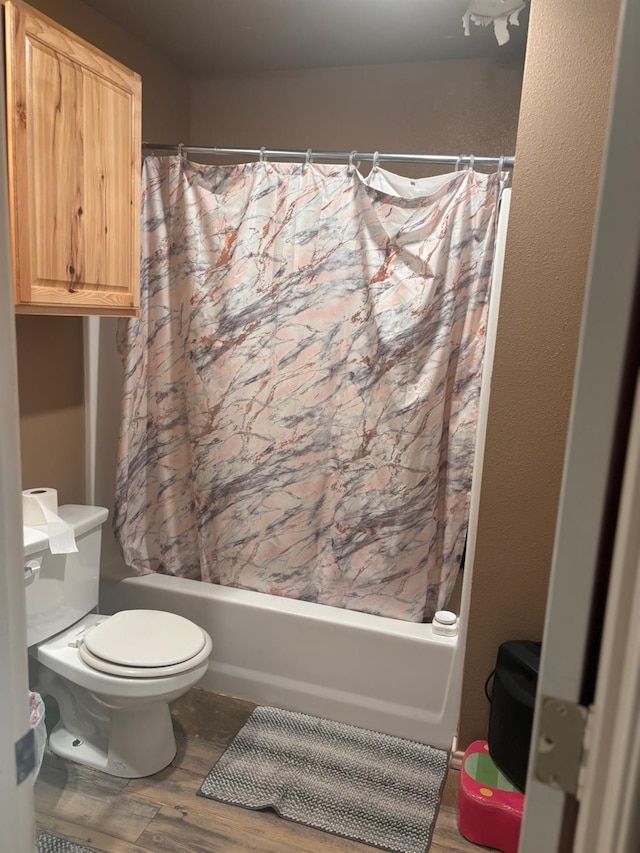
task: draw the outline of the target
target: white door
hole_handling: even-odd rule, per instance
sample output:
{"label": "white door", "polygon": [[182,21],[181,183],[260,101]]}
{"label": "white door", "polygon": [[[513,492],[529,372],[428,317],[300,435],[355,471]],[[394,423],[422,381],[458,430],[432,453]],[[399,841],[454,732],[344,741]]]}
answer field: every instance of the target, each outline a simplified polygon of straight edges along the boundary
{"label": "white door", "polygon": [[[606,771],[621,791],[625,761],[610,765],[611,752],[603,749],[618,702],[608,703],[603,698],[604,678],[611,676],[617,648],[626,651],[629,662],[635,659],[633,623],[625,597],[614,592],[625,584],[624,572],[635,574],[629,526],[637,530],[638,520],[629,517],[637,493],[633,478],[640,476],[630,436],[639,356],[640,182],[640,2],[629,0],[623,3],[609,133],[586,298],[545,625],[520,853],[554,853],[567,850],[615,853],[640,849],[631,842],[631,825],[623,832],[619,804],[612,802],[610,786],[606,797],[595,777]],[[622,683],[628,689],[627,708],[637,707],[640,672],[635,665],[624,670],[617,661],[618,681],[608,685],[622,699]],[[635,727],[630,725],[620,754],[640,760]],[[587,734],[592,731],[591,760],[583,748],[582,723],[588,718]],[[610,841],[603,847],[590,846],[608,824]],[[611,808],[618,808],[618,820],[612,833]],[[638,773],[629,765],[626,770],[638,783]],[[576,141],[576,157],[580,156],[580,142]],[[580,799],[588,798],[582,811]]]}
{"label": "white door", "polygon": [[[24,562],[20,494],[21,485],[15,336],[13,306],[10,240],[9,236],[6,139],[4,89],[3,83],[0,87],[0,852],[5,853],[30,853],[34,850],[33,777],[22,778],[29,768],[29,731],[25,606],[23,571]],[[4,56],[0,50],[0,67],[4,68]]]}

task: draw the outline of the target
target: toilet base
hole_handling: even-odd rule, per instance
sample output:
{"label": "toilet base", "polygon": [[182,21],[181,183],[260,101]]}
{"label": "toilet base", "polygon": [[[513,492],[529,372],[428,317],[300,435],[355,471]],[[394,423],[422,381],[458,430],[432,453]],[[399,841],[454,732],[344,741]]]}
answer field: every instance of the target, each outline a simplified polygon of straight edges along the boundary
{"label": "toilet base", "polygon": [[115,701],[110,697],[93,693],[42,667],[41,680],[44,693],[51,696],[57,701],[61,719],[49,736],[49,744],[52,751],[60,757],[92,767],[108,774],[124,778],[137,778],[155,774],[171,763],[177,749],[168,701],[185,692],[181,689],[151,701],[129,701],[122,699]]}
{"label": "toilet base", "polygon": [[[177,748],[168,704],[159,704],[140,710],[141,719],[134,719],[138,713],[111,711],[110,720],[110,735],[109,739],[98,737],[98,743],[87,740],[68,729],[61,719],[49,736],[49,745],[53,753],[63,758],[94,768],[110,775],[125,778],[139,778],[155,774],[169,765],[175,756]],[[108,744],[106,749],[99,743]]]}

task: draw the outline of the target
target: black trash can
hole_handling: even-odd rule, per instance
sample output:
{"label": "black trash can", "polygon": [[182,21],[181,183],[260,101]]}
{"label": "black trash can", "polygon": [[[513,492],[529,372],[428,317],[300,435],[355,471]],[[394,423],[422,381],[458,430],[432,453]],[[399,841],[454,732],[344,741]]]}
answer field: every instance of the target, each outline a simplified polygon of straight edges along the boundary
{"label": "black trash can", "polygon": [[490,755],[496,765],[513,784],[524,792],[533,722],[534,705],[540,661],[541,643],[529,641],[509,641],[500,645],[497,657],[492,690],[488,742]]}

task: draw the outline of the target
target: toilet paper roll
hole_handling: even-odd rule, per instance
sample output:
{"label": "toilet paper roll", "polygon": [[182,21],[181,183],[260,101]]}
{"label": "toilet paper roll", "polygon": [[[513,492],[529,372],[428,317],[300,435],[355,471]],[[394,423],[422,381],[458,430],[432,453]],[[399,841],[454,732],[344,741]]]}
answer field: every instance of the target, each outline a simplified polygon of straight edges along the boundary
{"label": "toilet paper roll", "polygon": [[34,488],[22,492],[23,516],[23,523],[28,526],[38,526],[46,524],[45,509],[58,516],[58,501],[57,490],[50,488]]}
{"label": "toilet paper roll", "polygon": [[52,554],[65,554],[78,552],[73,528],[58,515],[58,498],[56,489],[42,487],[22,491],[23,519],[23,525],[42,528],[49,535],[49,548]]}

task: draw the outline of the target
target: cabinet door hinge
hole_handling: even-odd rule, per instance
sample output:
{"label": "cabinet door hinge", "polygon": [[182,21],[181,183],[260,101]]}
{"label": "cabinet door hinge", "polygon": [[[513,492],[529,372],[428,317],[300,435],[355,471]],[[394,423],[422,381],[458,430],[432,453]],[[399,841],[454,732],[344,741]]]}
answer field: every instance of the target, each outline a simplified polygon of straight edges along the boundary
{"label": "cabinet door hinge", "polygon": [[538,739],[535,755],[535,774],[537,779],[552,787],[573,795],[580,799],[588,755],[593,716],[592,709],[571,702],[550,697],[543,697],[540,716]]}

